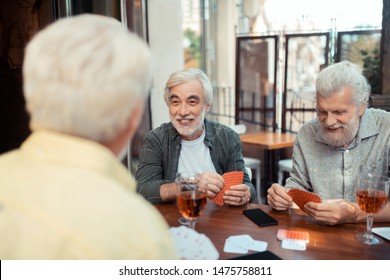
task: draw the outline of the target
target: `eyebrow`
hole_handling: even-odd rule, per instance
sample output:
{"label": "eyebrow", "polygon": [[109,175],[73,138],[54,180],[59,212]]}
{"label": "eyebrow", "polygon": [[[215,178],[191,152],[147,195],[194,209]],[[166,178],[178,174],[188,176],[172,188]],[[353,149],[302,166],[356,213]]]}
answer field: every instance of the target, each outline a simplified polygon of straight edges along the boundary
{"label": "eyebrow", "polygon": [[317,107],[314,109],[318,112],[332,112],[330,113],[339,112],[346,112],[349,110],[346,108],[339,108],[331,110],[327,110]]}
{"label": "eyebrow", "polygon": [[188,99],[194,99],[198,101],[200,101],[200,97],[197,95],[191,95],[186,99],[190,100]]}
{"label": "eyebrow", "polygon": [[[187,99],[187,100],[194,99],[198,101],[200,101],[200,97],[197,95],[190,95]],[[169,99],[170,99],[170,100],[175,98],[179,98],[180,97],[176,94],[172,94]]]}

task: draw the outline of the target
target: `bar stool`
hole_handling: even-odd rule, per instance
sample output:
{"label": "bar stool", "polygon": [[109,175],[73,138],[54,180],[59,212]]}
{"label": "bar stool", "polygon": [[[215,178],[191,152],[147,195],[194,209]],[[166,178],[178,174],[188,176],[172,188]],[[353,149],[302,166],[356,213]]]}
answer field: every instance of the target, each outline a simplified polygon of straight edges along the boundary
{"label": "bar stool", "polygon": [[281,185],[282,185],[284,176],[284,172],[290,173],[292,169],[292,159],[284,159],[278,161],[278,184]]}

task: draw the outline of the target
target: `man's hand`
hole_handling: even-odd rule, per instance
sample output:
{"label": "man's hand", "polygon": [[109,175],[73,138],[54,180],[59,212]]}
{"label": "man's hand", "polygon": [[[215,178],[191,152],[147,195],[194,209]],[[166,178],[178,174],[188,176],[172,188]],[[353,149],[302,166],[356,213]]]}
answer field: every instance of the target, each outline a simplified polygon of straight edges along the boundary
{"label": "man's hand", "polygon": [[240,184],[240,185],[231,186],[229,190],[226,190],[223,197],[225,205],[226,204],[236,206],[240,206],[245,204],[248,203],[251,197],[250,191],[249,187],[244,184]]}
{"label": "man's hand", "polygon": [[200,174],[200,175],[198,183],[199,188],[203,188],[207,189],[207,193],[208,197],[215,197],[217,193],[219,193],[222,189],[224,185],[224,181],[222,176],[216,173],[208,172],[204,172]]}
{"label": "man's hand", "polygon": [[287,194],[288,190],[288,189],[278,184],[274,183],[268,190],[268,194],[267,197],[268,203],[273,209],[278,210],[285,210],[292,206],[293,205],[293,201],[291,197]]}
{"label": "man's hand", "polygon": [[305,208],[305,212],[315,219],[317,221],[324,224],[333,225],[339,224],[341,223],[356,222],[364,219],[365,214],[360,210],[359,206],[355,203],[349,202],[343,199],[330,199],[321,203],[317,203],[311,202],[307,203],[304,207]]}

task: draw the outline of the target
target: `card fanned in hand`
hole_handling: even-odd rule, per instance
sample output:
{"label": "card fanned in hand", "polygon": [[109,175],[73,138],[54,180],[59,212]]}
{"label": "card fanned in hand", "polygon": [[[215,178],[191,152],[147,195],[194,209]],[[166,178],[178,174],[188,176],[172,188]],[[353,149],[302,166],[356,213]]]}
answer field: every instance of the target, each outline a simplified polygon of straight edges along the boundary
{"label": "card fanned in hand", "polygon": [[223,189],[214,197],[210,198],[210,200],[221,206],[224,205],[223,197],[226,190],[230,189],[231,186],[238,185],[243,183],[244,172],[242,171],[233,171],[231,172],[227,172],[222,175],[223,178],[225,183]]}
{"label": "card fanned in hand", "polygon": [[300,209],[304,211],[304,205],[309,202],[314,202],[319,203],[321,202],[321,198],[317,195],[313,193],[305,191],[298,189],[295,188],[288,191],[288,195],[292,198],[295,204],[297,204]]}

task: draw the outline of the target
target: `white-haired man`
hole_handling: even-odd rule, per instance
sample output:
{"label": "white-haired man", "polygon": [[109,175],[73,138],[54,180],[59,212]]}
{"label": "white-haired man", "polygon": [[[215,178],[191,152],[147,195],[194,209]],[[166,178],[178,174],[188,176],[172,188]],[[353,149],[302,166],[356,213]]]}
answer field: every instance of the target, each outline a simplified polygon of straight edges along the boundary
{"label": "white-haired man", "polygon": [[[380,109],[366,108],[370,91],[366,79],[355,65],[348,61],[344,61],[330,66],[320,72],[316,81],[316,100],[317,118],[307,123],[299,130],[293,150],[293,168],[284,188],[274,183],[268,190],[268,202],[274,209],[284,210],[293,205],[292,199],[288,194],[289,188],[298,188],[318,194],[322,198],[322,203],[309,202],[305,206],[305,211],[320,223],[333,224],[357,222],[365,222],[367,214],[360,209],[356,202],[355,192],[358,175],[363,172],[369,172],[375,175],[384,176],[389,176],[390,140],[390,113]],[[385,209],[375,217],[375,221],[390,221],[390,203]]]}
{"label": "white-haired man", "polygon": [[200,173],[199,186],[207,189],[209,197],[214,197],[220,192],[224,185],[224,180],[222,176],[225,172],[240,170],[245,172],[243,183],[232,187],[225,192],[223,197],[224,203],[235,206],[241,206],[255,199],[255,190],[245,169],[242,153],[242,147],[238,134],[228,127],[221,124],[209,121],[205,117],[212,104],[212,86],[210,81],[203,71],[199,69],[184,69],[172,73],[166,83],[164,99],[168,107],[171,121],[147,133],[141,152],[139,167],[136,174],[137,190],[151,202],[156,203],[167,202],[175,200],[177,193],[176,186],[174,182],[176,174],[185,171],[194,171]]}
{"label": "white-haired man", "polygon": [[19,149],[0,156],[0,259],[171,259],[177,257],[172,242],[167,233],[168,226],[157,210],[135,192],[135,181],[118,159],[138,127],[151,79],[150,52],[145,42],[127,30],[117,21],[112,18],[95,15],[82,15],[59,20],[35,35],[27,47],[23,66],[24,90],[32,133]]}

